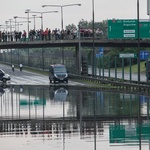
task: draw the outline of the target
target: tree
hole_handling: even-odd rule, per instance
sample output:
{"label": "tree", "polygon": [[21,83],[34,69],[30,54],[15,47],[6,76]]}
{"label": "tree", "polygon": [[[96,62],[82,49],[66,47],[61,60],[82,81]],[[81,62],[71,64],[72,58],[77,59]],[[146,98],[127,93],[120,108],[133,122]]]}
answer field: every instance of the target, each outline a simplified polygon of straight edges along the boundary
{"label": "tree", "polygon": [[[108,28],[107,24],[107,20],[103,20],[102,22],[95,22],[94,24],[95,30],[98,29],[102,31],[103,33],[103,35],[106,39],[107,37],[107,28]],[[93,22],[91,21],[89,22],[83,19],[81,19],[78,24],[79,26],[80,24],[80,28],[87,29],[91,29],[92,31],[93,26]],[[70,24],[66,26],[66,29],[72,30],[72,29],[76,28],[77,30],[78,26],[73,25],[75,24]]]}

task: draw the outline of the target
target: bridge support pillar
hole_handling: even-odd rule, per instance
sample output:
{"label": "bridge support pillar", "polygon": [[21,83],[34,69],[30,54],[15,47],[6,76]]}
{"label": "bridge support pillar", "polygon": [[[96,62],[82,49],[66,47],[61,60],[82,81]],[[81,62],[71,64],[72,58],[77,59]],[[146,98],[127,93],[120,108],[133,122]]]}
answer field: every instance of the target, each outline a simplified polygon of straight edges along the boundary
{"label": "bridge support pillar", "polygon": [[81,50],[79,46],[76,46],[76,58],[75,56],[76,60],[76,73],[77,75],[81,75]]}

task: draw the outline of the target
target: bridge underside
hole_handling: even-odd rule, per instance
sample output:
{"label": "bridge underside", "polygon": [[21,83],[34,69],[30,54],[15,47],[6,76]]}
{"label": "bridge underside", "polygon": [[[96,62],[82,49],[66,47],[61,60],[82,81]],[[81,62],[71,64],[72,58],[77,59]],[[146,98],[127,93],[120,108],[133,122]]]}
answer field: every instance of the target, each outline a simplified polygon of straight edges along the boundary
{"label": "bridge underside", "polygon": [[[0,49],[5,49],[22,48],[37,48],[54,47],[78,47],[79,45],[79,40],[57,40],[55,41],[37,41],[19,42],[1,42],[0,45]],[[100,40],[95,39],[94,42],[94,46],[97,47],[138,47],[138,40],[104,40],[98,39]],[[81,46],[82,47],[93,47],[93,40],[80,40]],[[150,47],[150,40],[146,39],[148,40],[140,40],[139,43],[140,47]]]}

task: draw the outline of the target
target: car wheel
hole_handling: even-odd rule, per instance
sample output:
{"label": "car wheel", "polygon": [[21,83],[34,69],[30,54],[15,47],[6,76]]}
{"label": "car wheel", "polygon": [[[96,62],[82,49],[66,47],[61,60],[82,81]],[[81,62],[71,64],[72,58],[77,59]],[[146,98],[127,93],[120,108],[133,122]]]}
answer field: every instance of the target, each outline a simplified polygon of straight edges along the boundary
{"label": "car wheel", "polygon": [[5,83],[6,83],[6,79],[1,80]]}

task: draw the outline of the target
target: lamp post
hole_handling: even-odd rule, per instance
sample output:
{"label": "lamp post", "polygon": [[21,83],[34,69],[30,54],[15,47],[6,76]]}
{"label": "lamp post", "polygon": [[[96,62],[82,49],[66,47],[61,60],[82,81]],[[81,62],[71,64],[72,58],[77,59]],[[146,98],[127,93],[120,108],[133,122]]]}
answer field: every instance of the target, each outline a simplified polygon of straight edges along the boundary
{"label": "lamp post", "polygon": [[3,28],[5,30],[7,26],[8,25],[0,25],[0,32]]}
{"label": "lamp post", "polygon": [[[42,5],[42,7],[57,7],[61,8],[61,27],[63,30],[63,9],[64,7],[77,6],[81,6],[81,4],[70,4],[66,5]],[[62,47],[62,62],[64,65],[64,51]]]}
{"label": "lamp post", "polygon": [[63,9],[64,7],[75,6],[81,6],[81,4],[70,4],[66,5],[42,5],[42,7],[57,7],[61,8],[61,27],[63,30]]}
{"label": "lamp post", "polygon": [[32,15],[34,18],[34,31],[35,29],[35,19],[36,15]]}
{"label": "lamp post", "polygon": [[29,24],[30,22],[28,17],[20,17],[16,16],[14,17],[16,22],[16,18],[25,19],[27,19],[27,22],[26,20],[27,24],[28,34],[29,37]]}
{"label": "lamp post", "polygon": [[19,31],[19,26],[22,26],[24,24],[19,24],[22,22],[17,22],[17,25],[15,26],[18,26],[18,33]]}
{"label": "lamp post", "polygon": [[6,32],[8,29],[8,21],[5,21],[6,25]]}
{"label": "lamp post", "polygon": [[[26,17],[18,17],[18,16],[14,16],[14,18],[15,20],[14,23],[15,23],[15,31],[17,31],[17,26],[18,26],[18,31],[19,31],[19,27],[20,25],[24,25],[22,23],[31,23],[31,21],[28,22],[28,21],[19,21],[18,23],[17,18],[26,19]],[[13,21],[12,21],[13,22]],[[20,23],[21,23],[21,24]]]}
{"label": "lamp post", "polygon": [[25,13],[27,13],[27,16],[28,26],[27,30],[28,28],[28,41],[29,39],[29,15],[30,9],[26,9]]}
{"label": "lamp post", "polygon": [[[137,51],[138,55],[138,84],[140,84],[140,33],[139,18],[139,0],[137,0],[137,37],[138,43],[137,41],[138,45],[137,48],[138,46],[138,53]],[[141,126],[142,126],[141,115],[141,101],[139,93],[138,95],[139,109],[138,123],[139,127],[139,134],[138,132],[139,136],[139,150],[143,149],[141,147],[141,139],[142,141],[141,137],[142,139],[141,134],[141,129],[142,131]],[[148,0],[146,1],[149,2]]]}
{"label": "lamp post", "polygon": [[16,20],[17,16],[14,16],[15,22],[15,32],[16,30]]}
{"label": "lamp post", "polygon": [[94,70],[95,66],[94,68],[95,62],[95,36],[94,38],[95,34],[94,27],[95,29],[94,22],[95,22],[94,19],[94,0],[92,0],[92,11],[93,23],[92,21],[93,26],[92,30],[93,34],[93,53],[92,57],[93,55],[92,60],[92,74],[94,77],[95,68]]}
{"label": "lamp post", "polygon": [[10,34],[12,32],[12,28],[11,23],[12,19],[9,19],[10,23]]}
{"label": "lamp post", "polygon": [[41,15],[40,17],[41,19],[41,28],[43,31],[43,14],[48,13],[57,13],[59,11],[52,11],[40,12],[36,11],[38,12],[34,11],[28,11],[24,13],[37,13]]}
{"label": "lamp post", "polygon": [[140,84],[140,35],[139,22],[139,0],[137,0],[137,32],[138,46],[138,84]]}
{"label": "lamp post", "polygon": [[[15,24],[17,23],[16,19],[18,18],[23,19],[27,19],[27,21],[22,21],[18,23],[25,23],[26,22],[28,26],[28,33],[29,31],[29,23],[30,23],[32,22],[28,19],[34,19],[34,17],[30,17],[29,18],[27,17],[21,17],[15,16],[14,18],[16,23]],[[41,18],[39,17],[35,17],[36,18]],[[29,33],[28,34],[29,36]]]}

